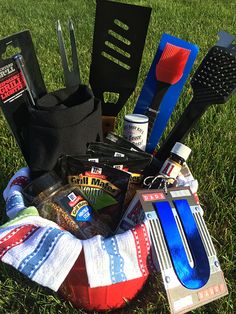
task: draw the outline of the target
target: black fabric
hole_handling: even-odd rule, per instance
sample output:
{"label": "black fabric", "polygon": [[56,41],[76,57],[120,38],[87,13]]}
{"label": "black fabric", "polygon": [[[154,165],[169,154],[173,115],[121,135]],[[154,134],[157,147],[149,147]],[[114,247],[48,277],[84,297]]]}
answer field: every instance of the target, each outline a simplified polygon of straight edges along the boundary
{"label": "black fabric", "polygon": [[29,107],[29,124],[27,128],[27,140],[29,155],[29,166],[32,173],[41,173],[45,171],[49,171],[53,169],[59,157],[66,154],[84,154],[87,148],[87,144],[94,141],[102,141],[101,106],[100,101],[95,98],[90,90],[84,85],[80,85],[79,87],[67,88],[50,93],[41,98],[37,103],[37,107]]}

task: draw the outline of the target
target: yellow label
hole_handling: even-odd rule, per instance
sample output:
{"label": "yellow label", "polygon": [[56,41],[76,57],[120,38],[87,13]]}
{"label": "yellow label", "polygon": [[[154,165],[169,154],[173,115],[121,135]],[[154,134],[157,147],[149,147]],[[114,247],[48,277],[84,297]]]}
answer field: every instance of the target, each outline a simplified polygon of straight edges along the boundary
{"label": "yellow label", "polygon": [[75,206],[74,206],[72,211],[71,212],[71,216],[76,217],[78,212],[82,207],[87,206],[88,206],[88,202],[86,201],[82,201],[80,202]]}
{"label": "yellow label", "polygon": [[141,181],[143,176],[141,174],[135,173],[131,173],[130,182],[134,184],[138,184],[142,182]]}
{"label": "yellow label", "polygon": [[81,186],[88,186],[96,188],[102,189],[108,193],[114,196],[118,194],[120,190],[114,185],[108,181],[107,180],[95,177],[83,176],[68,176],[68,180],[70,184],[77,184]]}

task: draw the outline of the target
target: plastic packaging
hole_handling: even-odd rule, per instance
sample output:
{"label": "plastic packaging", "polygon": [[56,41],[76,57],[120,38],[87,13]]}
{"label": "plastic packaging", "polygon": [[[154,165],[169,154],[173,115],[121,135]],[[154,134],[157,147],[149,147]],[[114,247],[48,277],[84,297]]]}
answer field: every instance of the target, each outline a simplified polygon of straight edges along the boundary
{"label": "plastic packaging", "polygon": [[101,220],[106,224],[114,231],[119,223],[120,219],[123,214],[123,210],[126,205],[126,195],[129,188],[130,174],[126,172],[100,163],[89,161],[80,160],[68,156],[66,162],[62,163],[60,175],[72,185],[77,186],[82,190],[98,215],[100,220]]}
{"label": "plastic packaging", "polygon": [[111,232],[110,228],[103,223],[98,217],[98,216],[86,198],[84,194],[79,188],[68,184],[64,185],[60,177],[54,172],[49,172],[34,180],[23,190],[23,194],[28,203],[36,206],[41,216],[45,218],[53,221],[76,236],[81,239],[87,239],[98,234],[105,236],[109,235]]}

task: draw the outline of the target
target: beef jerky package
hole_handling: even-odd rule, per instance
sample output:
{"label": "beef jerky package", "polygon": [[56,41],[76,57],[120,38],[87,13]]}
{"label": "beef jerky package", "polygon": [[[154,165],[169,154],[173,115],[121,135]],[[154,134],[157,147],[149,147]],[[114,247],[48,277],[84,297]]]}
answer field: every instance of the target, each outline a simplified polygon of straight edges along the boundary
{"label": "beef jerky package", "polygon": [[[161,167],[162,163],[152,155],[148,153],[141,151],[135,151],[131,149],[125,148],[120,146],[116,143],[109,143],[96,142],[94,143],[90,143],[86,152],[93,156],[100,156],[121,157],[125,157],[132,161],[133,159],[133,165],[134,167],[136,163],[136,167],[142,169],[142,172],[143,178],[150,176],[156,175],[158,174]],[[141,160],[145,160],[148,161],[143,169],[142,168]],[[128,170],[131,171],[132,173],[132,170]]]}
{"label": "beef jerky package", "polygon": [[137,151],[131,150],[120,146],[114,143],[115,144],[111,143],[110,144],[101,142],[93,142],[88,145],[87,153],[91,154],[93,156],[95,155],[100,156],[121,157],[126,157],[131,160],[138,159],[138,160],[142,159],[146,159],[150,161],[151,161],[152,157],[153,156],[149,154],[142,151]]}
{"label": "beef jerky package", "polygon": [[109,226],[114,232],[124,212],[126,192],[129,188],[130,174],[126,172],[107,166],[103,164],[89,161],[82,161],[72,158],[67,158],[67,162],[62,164],[61,175],[66,179],[69,184],[75,185],[80,187],[98,215],[100,220]]}
{"label": "beef jerky package", "polygon": [[105,156],[93,154],[83,154],[79,155],[70,155],[62,156],[58,161],[59,166],[56,166],[60,169],[64,169],[67,163],[71,160],[84,162],[87,161],[94,162],[109,166],[121,170],[132,173],[137,173],[141,174],[146,167],[150,163],[150,159],[149,158],[135,159],[130,159],[127,157],[115,157]]}
{"label": "beef jerky package", "polygon": [[128,171],[129,170],[125,166],[129,158],[125,157],[119,157],[99,156],[93,155],[86,153],[88,154],[70,155],[66,155],[62,156],[58,159],[57,164],[54,170],[64,177],[66,176],[67,166],[68,163],[73,162],[79,161],[82,162],[88,162],[86,161],[100,163],[104,165],[110,166],[114,168],[116,168],[120,170]]}
{"label": "beef jerky package", "polygon": [[62,156],[58,159],[58,163],[60,170],[62,166],[62,162],[66,164],[68,160],[73,159],[78,160],[84,162],[84,161],[88,161],[100,163],[111,166],[118,164],[123,164],[128,161],[128,158],[126,157],[115,157],[105,156],[93,155],[88,153],[86,154],[70,155],[66,155]]}
{"label": "beef jerky package", "polygon": [[105,143],[115,145],[118,147],[121,147],[132,151],[136,151],[142,153],[142,156],[147,155],[145,156],[150,156],[151,160],[150,164],[145,168],[144,172],[144,176],[149,176],[154,174],[158,174],[162,164],[158,159],[146,152],[145,152],[135,145],[127,140],[120,136],[119,136],[113,132],[109,132],[104,140]]}

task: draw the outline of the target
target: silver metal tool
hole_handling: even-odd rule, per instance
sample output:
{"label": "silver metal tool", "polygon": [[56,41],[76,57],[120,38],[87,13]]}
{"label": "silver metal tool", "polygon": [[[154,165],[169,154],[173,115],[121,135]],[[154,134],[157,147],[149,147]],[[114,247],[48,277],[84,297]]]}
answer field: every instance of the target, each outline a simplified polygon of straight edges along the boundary
{"label": "silver metal tool", "polygon": [[72,65],[72,69],[69,69],[67,56],[66,54],[64,42],[61,25],[59,20],[58,19],[56,27],[57,33],[59,46],[59,50],[61,58],[64,75],[65,86],[68,87],[72,87],[80,84],[81,82],[80,75],[80,71],[78,62],[78,58],[76,46],[74,28],[72,20],[70,18],[68,25],[70,37],[71,53]]}
{"label": "silver metal tool", "polygon": [[35,103],[36,96],[34,90],[33,85],[27,70],[23,57],[21,54],[17,54],[13,56],[13,60],[14,60],[19,71],[20,71],[26,86],[26,89],[28,93],[29,99],[30,104],[33,106],[37,105]]}

